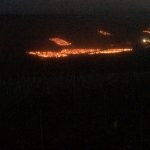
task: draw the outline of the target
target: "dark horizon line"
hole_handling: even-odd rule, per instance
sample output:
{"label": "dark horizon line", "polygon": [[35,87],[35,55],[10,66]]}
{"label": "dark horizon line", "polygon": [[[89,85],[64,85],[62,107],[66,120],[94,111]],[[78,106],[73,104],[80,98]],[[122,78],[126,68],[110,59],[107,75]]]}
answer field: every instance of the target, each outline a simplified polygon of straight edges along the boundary
{"label": "dark horizon line", "polygon": [[80,15],[78,16],[83,15],[98,15],[103,14],[107,15],[119,13],[120,14],[133,14],[131,13],[135,14],[146,13],[150,14],[150,11],[145,10],[147,11],[145,11],[141,10],[143,11],[136,10],[138,11],[133,10],[132,12],[132,10],[126,11],[116,11],[118,10],[113,11],[115,10],[105,11],[104,10],[102,11],[90,13],[86,12],[80,12],[82,13],[76,12],[69,13],[63,12],[65,13],[59,12],[50,12],[52,13],[44,12],[46,13],[42,12],[44,13],[39,12],[38,14],[38,12],[34,13],[33,11],[33,13],[29,12],[31,13],[23,12],[25,13],[17,12],[0,12],[0,15]]}

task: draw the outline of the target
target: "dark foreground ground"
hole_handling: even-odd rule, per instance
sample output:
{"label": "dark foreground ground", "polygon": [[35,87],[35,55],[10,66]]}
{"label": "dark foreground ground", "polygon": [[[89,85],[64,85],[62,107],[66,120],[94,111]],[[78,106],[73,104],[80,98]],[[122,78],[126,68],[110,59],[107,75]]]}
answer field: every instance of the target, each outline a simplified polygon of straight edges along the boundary
{"label": "dark foreground ground", "polygon": [[[140,49],[131,53],[108,56],[94,56],[74,57],[56,60],[43,60],[25,55],[24,52],[14,50],[21,50],[27,46],[17,38],[11,40],[7,37],[12,37],[13,33],[12,28],[10,33],[4,34],[5,40],[1,43],[1,54],[0,58],[1,70],[1,77],[0,84],[1,88],[0,95],[0,149],[30,150],[57,149],[69,150],[76,149],[91,150],[95,149],[126,150],[140,150],[146,148],[150,140],[148,132],[149,128],[149,110],[149,105],[150,95],[149,91],[150,79],[150,49]],[[19,33],[20,37],[30,44],[26,37]],[[10,43],[5,39],[9,39]],[[13,41],[20,41],[15,43]]]}
{"label": "dark foreground ground", "polygon": [[[27,59],[26,65],[17,62],[6,67],[5,66],[0,83],[2,88],[1,91],[1,113],[0,122],[1,140],[0,144],[3,149],[58,149],[59,147],[64,150],[69,149],[120,149],[140,149],[146,146],[149,140],[148,129],[149,131],[149,105],[148,105],[150,97],[149,90],[150,76],[149,67],[150,65],[148,57],[132,53],[134,54],[106,57],[94,57],[85,62],[86,58],[73,58],[73,60],[59,60],[52,61]],[[142,53],[146,55],[146,54],[150,56],[149,53]],[[26,69],[27,71],[22,71]]]}

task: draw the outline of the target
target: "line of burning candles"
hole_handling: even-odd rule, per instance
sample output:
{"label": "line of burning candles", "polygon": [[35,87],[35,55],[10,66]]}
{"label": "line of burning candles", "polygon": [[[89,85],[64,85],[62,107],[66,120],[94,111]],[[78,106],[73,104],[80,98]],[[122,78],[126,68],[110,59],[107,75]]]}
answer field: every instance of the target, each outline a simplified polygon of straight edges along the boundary
{"label": "line of burning candles", "polygon": [[104,49],[106,50],[102,49],[63,49],[60,51],[44,50],[40,50],[28,51],[27,54],[37,56],[43,58],[56,58],[67,57],[73,55],[94,55],[107,54],[111,54],[120,53],[132,51],[132,49],[130,48],[116,48],[112,49]]}

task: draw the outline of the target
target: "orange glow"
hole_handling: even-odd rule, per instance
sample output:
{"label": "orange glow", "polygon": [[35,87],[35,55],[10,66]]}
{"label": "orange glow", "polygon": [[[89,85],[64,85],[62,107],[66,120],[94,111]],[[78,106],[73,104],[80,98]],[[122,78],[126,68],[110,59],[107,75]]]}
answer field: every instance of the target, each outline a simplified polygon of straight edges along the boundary
{"label": "orange glow", "polygon": [[117,48],[113,49],[104,49],[106,50],[102,49],[62,49],[62,50],[58,52],[49,50],[44,50],[46,51],[39,50],[31,51],[27,52],[27,54],[37,56],[43,58],[56,58],[65,57],[73,55],[93,55],[108,54],[122,53],[125,52],[132,51],[132,49],[130,48]]}
{"label": "orange glow", "polygon": [[71,45],[71,43],[60,38],[50,38],[49,40],[57,44],[58,45],[63,46],[67,46]]}
{"label": "orange glow", "polygon": [[145,33],[150,34],[150,30],[144,30],[143,33]]}
{"label": "orange glow", "polygon": [[145,33],[150,34],[150,28],[148,28],[144,30],[143,29],[143,33]]}
{"label": "orange glow", "polygon": [[143,43],[148,44],[150,44],[150,40],[148,39],[143,39],[143,41],[142,39]]}
{"label": "orange glow", "polygon": [[111,36],[112,34],[108,32],[101,30],[98,31],[101,35],[106,36]]}

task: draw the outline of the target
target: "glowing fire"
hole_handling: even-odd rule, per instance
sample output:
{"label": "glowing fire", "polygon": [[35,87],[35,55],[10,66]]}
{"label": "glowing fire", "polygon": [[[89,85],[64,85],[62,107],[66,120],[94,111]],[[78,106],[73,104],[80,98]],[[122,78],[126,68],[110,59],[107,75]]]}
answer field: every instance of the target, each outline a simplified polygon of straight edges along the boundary
{"label": "glowing fire", "polygon": [[111,36],[112,34],[108,32],[101,30],[98,31],[101,35],[106,36]]}
{"label": "glowing fire", "polygon": [[26,52],[30,55],[39,56],[37,57],[46,58],[56,58],[65,57],[73,55],[93,55],[108,54],[112,54],[125,52],[132,51],[132,49],[130,48],[117,48],[119,49],[115,48],[117,49],[104,49],[106,50],[102,49],[63,49],[60,51],[59,52],[48,50],[43,51],[39,50],[35,51],[32,51]]}
{"label": "glowing fire", "polygon": [[150,34],[150,28],[145,29],[147,30],[143,30],[143,34],[144,33]]}
{"label": "glowing fire", "polygon": [[57,44],[58,45],[63,46],[67,46],[71,45],[71,43],[60,38],[50,38],[49,40]]}
{"label": "glowing fire", "polygon": [[150,40],[148,39],[143,39],[143,41],[142,39],[143,43],[148,44],[150,44]]}
{"label": "glowing fire", "polygon": [[150,31],[148,30],[144,30],[143,33],[145,33],[150,34]]}

